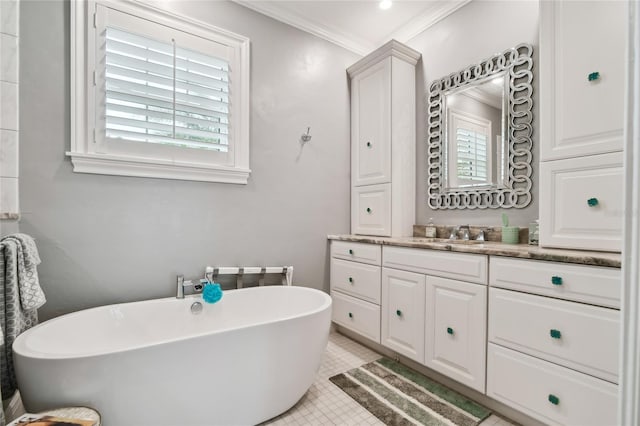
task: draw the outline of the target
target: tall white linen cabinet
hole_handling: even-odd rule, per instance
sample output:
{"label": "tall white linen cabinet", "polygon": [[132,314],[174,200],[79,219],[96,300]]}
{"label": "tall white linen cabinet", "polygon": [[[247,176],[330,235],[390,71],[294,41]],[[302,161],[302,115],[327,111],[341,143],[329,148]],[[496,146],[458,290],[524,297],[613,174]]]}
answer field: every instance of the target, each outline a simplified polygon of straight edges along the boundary
{"label": "tall white linen cabinet", "polygon": [[621,251],[623,201],[622,197],[623,171],[622,141],[623,135],[627,2],[605,1],[541,1],[540,6],[540,148],[540,246],[550,247],[613,251]]}
{"label": "tall white linen cabinet", "polygon": [[347,69],[350,79],[351,103],[351,233],[356,234],[384,236],[411,236],[415,219],[416,163],[416,78],[415,67],[420,57],[420,53],[396,41],[391,40]]}

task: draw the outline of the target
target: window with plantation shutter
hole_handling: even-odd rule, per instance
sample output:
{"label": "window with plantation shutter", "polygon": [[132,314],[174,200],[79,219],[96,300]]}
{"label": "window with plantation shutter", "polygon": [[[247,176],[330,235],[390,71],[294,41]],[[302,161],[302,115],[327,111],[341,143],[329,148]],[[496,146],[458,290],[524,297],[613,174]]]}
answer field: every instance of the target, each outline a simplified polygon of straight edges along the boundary
{"label": "window with plantation shutter", "polygon": [[[88,106],[82,127],[76,119],[70,155],[76,172],[81,172],[237,183],[246,183],[249,174],[248,105],[248,39],[135,2],[72,2],[72,27],[80,34],[78,21],[82,20],[89,29],[83,52],[77,48],[81,40],[76,40],[75,53],[85,53],[90,67],[85,74],[86,93],[82,93],[82,84],[76,84],[75,108],[77,112],[82,101]],[[82,68],[76,57],[76,81]]]}
{"label": "window with plantation shutter", "polygon": [[106,137],[151,143],[168,144],[199,149],[210,149],[228,152],[229,94],[228,62],[217,58],[204,55],[170,44],[163,43],[113,28],[106,28]]}
{"label": "window with plantation shutter", "polygon": [[487,185],[491,184],[491,153],[492,149],[491,128],[491,121],[461,111],[451,110],[449,120],[449,140],[453,142],[449,148],[455,165],[455,170],[449,170],[449,177],[453,186],[458,187]]}

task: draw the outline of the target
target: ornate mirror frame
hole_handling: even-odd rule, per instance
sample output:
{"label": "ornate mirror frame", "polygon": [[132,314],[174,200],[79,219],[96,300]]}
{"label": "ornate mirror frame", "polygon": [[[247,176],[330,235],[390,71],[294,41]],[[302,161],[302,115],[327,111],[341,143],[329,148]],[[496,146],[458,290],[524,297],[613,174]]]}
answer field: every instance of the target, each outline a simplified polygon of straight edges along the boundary
{"label": "ornate mirror frame", "polygon": [[[428,104],[428,203],[432,209],[452,209],[525,208],[531,201],[532,150],[533,116],[532,86],[533,78],[533,47],[528,44],[520,44],[515,47],[431,83]],[[508,81],[507,140],[508,156],[507,167],[505,174],[504,185],[479,188],[445,188],[445,162],[444,148],[446,131],[445,95],[451,90],[482,82],[505,70]]]}

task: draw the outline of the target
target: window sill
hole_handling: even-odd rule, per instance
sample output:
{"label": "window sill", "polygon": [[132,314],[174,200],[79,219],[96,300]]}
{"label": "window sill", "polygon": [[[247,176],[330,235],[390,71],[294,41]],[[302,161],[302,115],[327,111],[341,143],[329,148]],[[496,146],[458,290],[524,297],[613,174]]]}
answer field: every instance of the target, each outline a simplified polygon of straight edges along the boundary
{"label": "window sill", "polygon": [[178,162],[159,160],[152,160],[136,157],[101,154],[91,154],[76,152],[67,152],[66,155],[70,157],[73,165],[73,171],[77,173],[85,173],[153,178],[197,181],[242,184],[247,184],[250,173],[250,169],[228,167],[182,162]]}

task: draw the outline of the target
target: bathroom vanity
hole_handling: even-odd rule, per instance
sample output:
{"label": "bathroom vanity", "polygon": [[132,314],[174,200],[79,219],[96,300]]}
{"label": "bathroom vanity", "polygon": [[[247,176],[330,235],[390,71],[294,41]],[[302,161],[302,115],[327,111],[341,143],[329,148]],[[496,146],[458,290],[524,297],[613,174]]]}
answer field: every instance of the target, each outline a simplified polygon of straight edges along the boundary
{"label": "bathroom vanity", "polygon": [[[617,411],[618,347],[620,331],[620,254],[547,249],[525,245],[508,245],[492,242],[456,241],[422,238],[391,238],[348,235],[332,235],[331,240],[331,293],[333,300],[333,321],[339,325],[547,424],[614,425]],[[598,410],[584,410],[596,404]]]}

